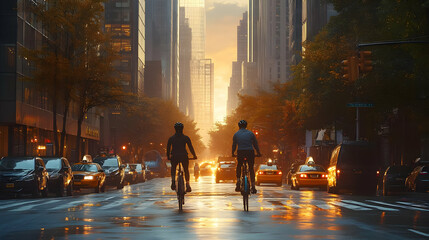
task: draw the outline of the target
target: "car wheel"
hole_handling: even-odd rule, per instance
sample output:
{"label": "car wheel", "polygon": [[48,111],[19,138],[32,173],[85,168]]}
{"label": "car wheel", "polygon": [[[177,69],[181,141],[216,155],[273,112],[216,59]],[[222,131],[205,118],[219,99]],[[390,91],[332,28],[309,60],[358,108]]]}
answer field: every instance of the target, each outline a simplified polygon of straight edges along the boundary
{"label": "car wheel", "polygon": [[291,189],[295,190],[299,190],[299,186],[297,185],[296,181],[293,181],[292,184],[293,188]]}
{"label": "car wheel", "polygon": [[71,180],[67,188],[67,196],[73,196],[73,180]]}
{"label": "car wheel", "polygon": [[103,185],[101,187],[101,192],[105,192],[105,189],[106,187],[104,182]]}
{"label": "car wheel", "polygon": [[59,197],[63,197],[64,195],[65,188],[64,185],[64,179],[61,179],[59,185],[57,193],[58,198]]}

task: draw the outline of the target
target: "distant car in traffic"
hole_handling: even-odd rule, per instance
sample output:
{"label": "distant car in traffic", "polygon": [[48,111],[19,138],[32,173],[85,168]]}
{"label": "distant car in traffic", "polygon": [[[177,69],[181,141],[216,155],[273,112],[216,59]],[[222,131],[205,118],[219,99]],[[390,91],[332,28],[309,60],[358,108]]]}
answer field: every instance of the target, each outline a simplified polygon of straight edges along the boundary
{"label": "distant car in traffic", "polygon": [[97,193],[105,191],[105,186],[106,176],[103,169],[101,168],[99,164],[95,163],[82,162],[78,163],[72,165],[73,176],[74,180],[73,185],[74,185],[74,189],[78,190],[81,188],[89,188],[94,189]]}
{"label": "distant car in traffic", "polygon": [[31,194],[36,197],[42,196],[47,198],[48,192],[48,186],[49,174],[42,159],[38,157],[3,157],[0,161],[0,194]]}
{"label": "distant car in traffic", "polygon": [[406,181],[406,187],[408,191],[425,192],[429,190],[429,165],[421,165],[423,166],[418,166],[414,168],[414,169],[411,173],[407,178]]}
{"label": "distant car in traffic", "polygon": [[98,157],[94,158],[92,162],[97,163],[102,167],[106,176],[106,185],[113,186],[117,187],[117,189],[121,189],[124,187],[125,177],[125,166],[122,162],[120,157],[117,155],[112,155],[114,156]]}
{"label": "distant car in traffic", "polygon": [[146,177],[151,179],[157,177],[165,177],[167,173],[167,170],[166,159],[162,157],[160,153],[157,151],[153,150],[148,152],[144,155],[144,160],[146,167],[149,171],[147,173]]}
{"label": "distant car in traffic", "polygon": [[212,164],[209,162],[205,162],[200,165],[200,175],[203,176],[209,176],[213,175]]}
{"label": "distant car in traffic", "polygon": [[382,184],[382,192],[384,196],[388,195],[392,192],[401,192],[406,190],[405,186],[405,182],[406,178],[410,175],[412,169],[408,166],[389,166],[383,175]]}
{"label": "distant car in traffic", "polygon": [[235,161],[221,161],[220,163],[219,161],[215,174],[215,179],[216,183],[219,183],[221,181],[231,180],[235,181],[236,179],[236,165]]}
{"label": "distant car in traffic", "polygon": [[331,193],[338,193],[342,190],[346,190],[354,192],[363,192],[371,194],[375,194],[377,187],[379,168],[377,160],[375,156],[375,148],[370,143],[358,141],[356,142],[348,142],[340,144],[332,151],[328,172],[328,185],[327,190]]}
{"label": "distant car in traffic", "polygon": [[261,164],[256,172],[256,185],[258,186],[262,183],[273,183],[277,185],[278,186],[282,186],[282,180],[283,172],[279,170],[278,166],[273,164],[269,164],[265,165],[266,164]]}
{"label": "distant car in traffic", "polygon": [[294,190],[298,190],[302,187],[318,188],[325,191],[327,184],[327,180],[328,174],[322,166],[314,164],[305,164],[298,167],[296,173],[292,174],[291,181],[292,182],[291,189]]}
{"label": "distant car in traffic", "polygon": [[43,159],[46,168],[49,174],[48,187],[49,191],[54,193],[58,196],[62,196],[66,195],[71,196],[73,195],[73,173],[70,164],[66,158],[56,157],[44,157]]}
{"label": "distant car in traffic", "polygon": [[130,164],[126,164],[125,171],[125,181],[129,183],[130,184],[136,183],[137,181],[137,173],[134,166],[130,166]]}
{"label": "distant car in traffic", "polygon": [[137,182],[145,182],[146,180],[145,172],[144,169],[144,165],[137,163],[135,164],[130,164],[129,163],[130,167],[134,168],[135,171],[137,176],[136,181]]}

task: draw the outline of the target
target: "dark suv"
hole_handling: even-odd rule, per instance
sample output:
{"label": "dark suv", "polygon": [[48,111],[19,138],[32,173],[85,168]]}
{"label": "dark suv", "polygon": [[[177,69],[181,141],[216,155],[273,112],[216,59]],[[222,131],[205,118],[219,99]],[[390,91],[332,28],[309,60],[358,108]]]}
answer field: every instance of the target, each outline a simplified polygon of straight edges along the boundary
{"label": "dark suv", "polygon": [[103,157],[96,157],[93,161],[94,163],[98,163],[103,169],[106,175],[106,184],[112,186],[116,186],[118,190],[119,189],[122,189],[124,185],[125,171],[125,166],[122,162],[120,157],[117,155],[113,156]]}
{"label": "dark suv", "polygon": [[44,157],[43,159],[46,168],[49,174],[49,178],[48,185],[49,191],[53,192],[57,194],[57,196],[65,196],[64,192],[66,191],[67,195],[70,196],[73,194],[73,175],[71,167],[67,159],[59,157]]}
{"label": "dark suv", "polygon": [[349,190],[353,192],[358,191],[375,194],[377,186],[377,176],[378,166],[377,159],[375,155],[375,149],[370,143],[357,141],[358,142],[353,142],[343,143],[337,146],[333,151],[330,160],[330,164],[328,170],[328,192],[332,193],[336,193],[342,190]]}
{"label": "dark suv", "polygon": [[42,159],[38,157],[3,157],[0,161],[0,192],[5,193],[20,194],[22,193],[33,194],[33,196],[38,197],[42,194],[45,198],[48,194],[48,182],[49,176]]}
{"label": "dark suv", "polygon": [[229,180],[236,180],[236,165],[235,161],[229,161],[227,162],[219,162],[217,167],[215,175],[216,175],[216,183],[219,183],[222,179],[222,181]]}

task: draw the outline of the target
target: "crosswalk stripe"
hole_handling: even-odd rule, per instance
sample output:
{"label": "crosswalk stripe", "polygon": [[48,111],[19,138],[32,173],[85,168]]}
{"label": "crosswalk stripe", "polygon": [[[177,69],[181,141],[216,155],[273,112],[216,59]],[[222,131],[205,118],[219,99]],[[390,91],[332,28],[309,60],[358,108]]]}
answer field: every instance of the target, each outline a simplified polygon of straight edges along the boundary
{"label": "crosswalk stripe", "polygon": [[410,231],[425,237],[429,237],[429,234],[424,233],[413,229],[407,229]]}
{"label": "crosswalk stripe", "polygon": [[372,200],[365,200],[367,201],[379,204],[393,207],[397,207],[406,209],[410,210],[425,211],[429,211],[428,209],[419,208],[415,207],[400,205],[386,203]]}
{"label": "crosswalk stripe", "polygon": [[19,208],[13,209],[10,211],[24,211],[29,210],[37,206],[48,204],[55,203],[60,201],[62,200],[53,200],[49,201],[36,204],[34,204],[27,206],[23,206]]}
{"label": "crosswalk stripe", "polygon": [[27,204],[35,202],[38,202],[42,200],[33,200],[31,201],[19,202],[17,203],[9,204],[1,206],[0,205],[0,209],[4,209],[12,207],[14,207]]}
{"label": "crosswalk stripe", "polygon": [[57,210],[69,208],[77,205],[80,203],[87,202],[84,200],[79,200],[71,202],[70,202],[64,205],[61,205],[47,210]]}
{"label": "crosswalk stripe", "polygon": [[353,204],[365,207],[374,208],[379,209],[377,210],[388,211],[400,211],[397,209],[390,208],[377,206],[375,205],[371,205],[355,201],[351,200],[342,200],[342,202]]}
{"label": "crosswalk stripe", "polygon": [[127,199],[122,199],[120,200],[119,200],[115,202],[105,205],[100,207],[100,209],[107,209],[115,207],[120,205],[124,203]]}
{"label": "crosswalk stripe", "polygon": [[327,202],[330,204],[342,207],[353,210],[361,211],[366,210],[372,210],[372,209],[360,206],[349,204],[342,202],[330,201],[332,202]]}
{"label": "crosswalk stripe", "polygon": [[411,206],[414,207],[424,208],[428,208],[429,206],[422,205],[410,203],[408,202],[397,201],[396,203],[398,203]]}

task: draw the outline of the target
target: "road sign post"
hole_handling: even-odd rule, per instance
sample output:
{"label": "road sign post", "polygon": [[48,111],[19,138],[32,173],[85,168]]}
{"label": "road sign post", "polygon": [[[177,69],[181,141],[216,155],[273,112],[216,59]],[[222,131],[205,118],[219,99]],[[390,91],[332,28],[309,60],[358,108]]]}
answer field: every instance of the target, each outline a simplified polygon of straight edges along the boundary
{"label": "road sign post", "polygon": [[359,139],[359,108],[369,108],[375,106],[371,103],[366,103],[354,102],[352,103],[348,103],[347,106],[350,107],[355,107],[356,109],[356,141],[360,140]]}

